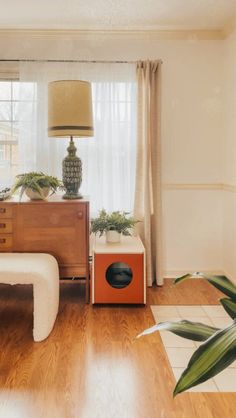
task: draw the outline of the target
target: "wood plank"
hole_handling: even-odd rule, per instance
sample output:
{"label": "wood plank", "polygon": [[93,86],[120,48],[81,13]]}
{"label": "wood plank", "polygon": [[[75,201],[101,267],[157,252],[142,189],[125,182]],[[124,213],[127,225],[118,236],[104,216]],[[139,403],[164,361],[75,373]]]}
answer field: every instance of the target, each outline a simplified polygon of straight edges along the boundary
{"label": "wood plank", "polygon": [[156,287],[149,288],[147,293],[148,301],[150,305],[160,304],[165,305],[199,305],[218,304],[221,296],[222,298],[222,293],[212,286],[206,280],[202,279],[190,279],[183,282],[177,285],[174,285],[174,281],[171,279],[165,279],[165,285],[162,287]]}
{"label": "wood plank", "polygon": [[[135,336],[143,329],[153,324],[153,318],[149,306],[100,305],[96,306],[83,304],[85,287],[79,283],[62,283],[59,314],[53,331],[48,339],[41,343],[34,343],[32,339],[32,286],[14,286],[0,285],[0,417],[15,418],[20,414],[26,418],[145,418],[236,418],[236,394],[196,393],[182,394],[173,399],[172,395],[174,380],[160,337],[156,334],[135,341]],[[186,282],[176,287],[168,280],[163,288],[148,289],[149,303],[170,304],[215,304],[220,293],[213,290],[204,280],[197,283]]]}

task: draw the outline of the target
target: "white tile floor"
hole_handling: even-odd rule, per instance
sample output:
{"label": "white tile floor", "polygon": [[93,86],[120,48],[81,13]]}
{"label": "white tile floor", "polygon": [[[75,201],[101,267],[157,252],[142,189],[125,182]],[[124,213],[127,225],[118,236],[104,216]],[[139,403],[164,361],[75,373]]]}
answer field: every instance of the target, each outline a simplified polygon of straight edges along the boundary
{"label": "white tile floor", "polygon": [[[214,326],[219,328],[224,327],[232,322],[231,320],[221,305],[211,306],[200,305],[202,306],[150,306],[156,323],[167,321],[178,321],[182,319],[187,319],[196,322],[200,322]],[[161,331],[160,334],[174,375],[177,381],[187,365],[190,358],[200,343],[182,338],[168,331]],[[189,390],[189,392],[236,392],[236,360],[226,369],[213,378]]]}

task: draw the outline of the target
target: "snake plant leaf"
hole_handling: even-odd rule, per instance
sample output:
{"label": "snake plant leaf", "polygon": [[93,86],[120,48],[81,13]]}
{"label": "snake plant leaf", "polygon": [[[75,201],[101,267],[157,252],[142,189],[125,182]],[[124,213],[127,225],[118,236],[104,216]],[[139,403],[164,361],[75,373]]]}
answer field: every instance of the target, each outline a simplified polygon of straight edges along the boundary
{"label": "snake plant leaf", "polygon": [[235,319],[236,317],[236,301],[233,300],[229,298],[221,298],[220,301],[225,310],[232,319]]}
{"label": "snake plant leaf", "polygon": [[227,277],[223,276],[205,276],[209,283],[210,283],[218,289],[223,293],[231,298],[236,301],[236,287]]}
{"label": "snake plant leaf", "polygon": [[175,278],[174,284],[176,284],[181,282],[186,279],[193,277],[197,277],[206,279],[207,281],[223,293],[232,299],[236,301],[236,287],[227,277],[223,276],[211,276],[205,275],[202,273],[196,272],[198,273],[191,274],[187,274],[183,276],[176,279]]}
{"label": "snake plant leaf", "polygon": [[236,319],[234,322],[224,329],[218,331],[201,344],[197,350],[195,351],[190,360],[187,367],[178,381],[174,390],[174,396],[182,392],[207,380],[220,372],[233,362],[236,358]]}
{"label": "snake plant leaf", "polygon": [[139,338],[142,336],[150,334],[157,331],[166,330],[170,331],[175,334],[181,337],[192,340],[199,341],[204,341],[216,332],[219,328],[212,327],[201,323],[193,322],[186,320],[182,320],[177,322],[172,322],[168,321],[166,322],[162,322],[151,327],[145,330],[136,337]]}
{"label": "snake plant leaf", "polygon": [[186,274],[182,276],[177,278],[174,280],[174,284],[178,284],[178,283],[190,278],[199,274],[200,273],[194,273],[192,274]]}

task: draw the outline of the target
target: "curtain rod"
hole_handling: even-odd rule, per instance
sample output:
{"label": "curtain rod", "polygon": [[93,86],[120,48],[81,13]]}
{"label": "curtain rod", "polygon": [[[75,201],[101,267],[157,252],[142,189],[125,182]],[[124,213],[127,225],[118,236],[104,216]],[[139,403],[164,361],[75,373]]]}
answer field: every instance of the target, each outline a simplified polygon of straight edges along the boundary
{"label": "curtain rod", "polygon": [[[122,64],[126,64],[137,63],[138,61],[139,60],[135,61],[115,60],[113,61],[105,60],[61,60],[51,59],[47,60],[33,59],[0,59],[0,62],[42,62],[40,63],[47,62],[56,62],[61,63],[59,62],[68,63],[99,63]],[[159,62],[162,64],[162,60],[156,60]]]}

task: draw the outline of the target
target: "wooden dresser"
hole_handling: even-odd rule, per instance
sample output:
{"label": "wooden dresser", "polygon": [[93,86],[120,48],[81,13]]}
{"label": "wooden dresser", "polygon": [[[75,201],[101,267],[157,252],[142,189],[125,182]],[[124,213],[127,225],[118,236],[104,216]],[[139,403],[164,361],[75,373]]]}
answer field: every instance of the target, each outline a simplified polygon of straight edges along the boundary
{"label": "wooden dresser", "polygon": [[45,201],[31,201],[27,199],[23,199],[20,203],[18,199],[10,199],[0,203],[0,252],[31,252],[48,253],[52,255],[57,259],[59,266],[61,278],[77,277],[86,279],[86,299],[88,302],[89,278],[89,201],[84,199],[78,200],[63,200],[59,195],[54,195]]}

